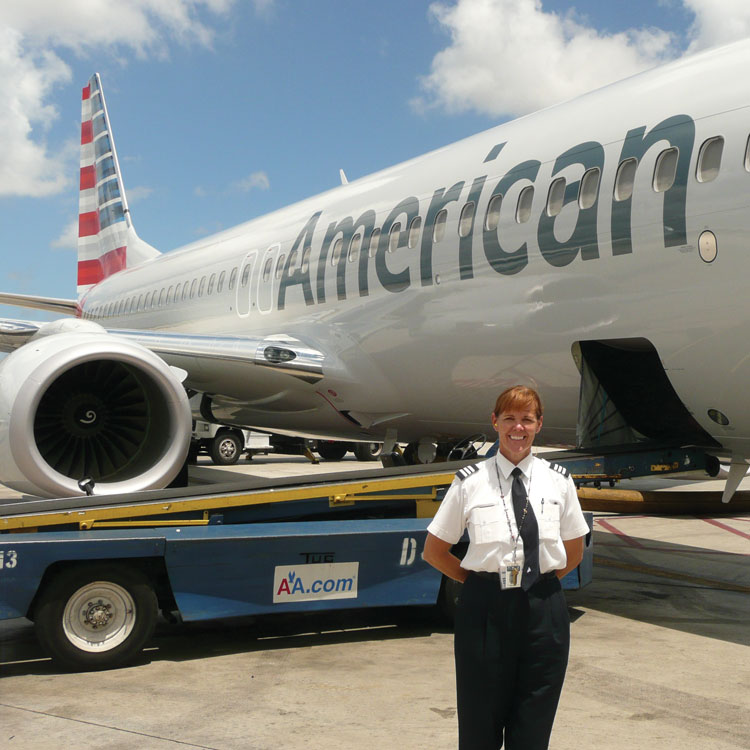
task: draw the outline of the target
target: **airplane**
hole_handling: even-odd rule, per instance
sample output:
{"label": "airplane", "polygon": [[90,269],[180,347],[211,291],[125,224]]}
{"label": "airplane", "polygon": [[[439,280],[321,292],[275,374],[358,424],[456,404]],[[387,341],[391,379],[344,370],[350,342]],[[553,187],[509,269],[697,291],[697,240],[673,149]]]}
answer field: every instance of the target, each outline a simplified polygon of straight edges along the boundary
{"label": "airplane", "polygon": [[163,487],[179,473],[187,455],[191,415],[186,394],[201,394],[201,419],[267,431],[331,439],[411,443],[425,462],[464,439],[489,431],[489,413],[500,390],[520,382],[538,387],[546,404],[541,442],[590,448],[650,445],[696,446],[731,464],[723,499],[730,499],[750,463],[750,352],[746,343],[750,306],[746,291],[750,221],[750,95],[743,73],[750,65],[750,41],[746,40],[664,65],[359,179],[342,179],[334,189],[168,253],[160,253],[137,236],[129,210],[100,79],[95,74],[83,90],[82,108],[77,299],[58,299],[2,293],[0,303],[51,310],[63,316],[51,323],[0,320],[0,348],[10,353],[0,365],[0,481],[20,491],[50,498],[83,494],[79,481],[93,478],[97,495]]}

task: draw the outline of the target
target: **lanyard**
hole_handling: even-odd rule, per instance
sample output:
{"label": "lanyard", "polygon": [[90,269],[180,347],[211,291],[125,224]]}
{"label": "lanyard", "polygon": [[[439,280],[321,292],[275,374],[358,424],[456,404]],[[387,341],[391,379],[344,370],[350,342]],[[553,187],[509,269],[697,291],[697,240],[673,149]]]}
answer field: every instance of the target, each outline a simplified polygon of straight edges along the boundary
{"label": "lanyard", "polygon": [[[533,472],[533,462],[531,466],[529,478],[529,487],[526,493],[526,502],[523,511],[521,520],[518,526],[515,538],[512,531],[512,526],[506,502],[506,495],[503,494],[500,474],[496,459],[494,464],[498,481],[498,487],[508,526],[510,538],[513,543],[512,556],[512,563],[516,564],[518,543],[521,534],[521,530],[525,521],[528,511],[531,486],[531,480]],[[511,481],[511,492],[512,490],[512,480]]]}

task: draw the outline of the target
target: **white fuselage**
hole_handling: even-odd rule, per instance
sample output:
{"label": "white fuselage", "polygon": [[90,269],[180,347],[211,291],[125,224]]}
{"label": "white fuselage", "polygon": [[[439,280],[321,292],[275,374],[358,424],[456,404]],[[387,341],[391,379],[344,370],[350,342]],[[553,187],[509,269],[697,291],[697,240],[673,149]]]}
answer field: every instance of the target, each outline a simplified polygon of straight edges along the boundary
{"label": "white fuselage", "polygon": [[[747,337],[750,309],[747,294],[750,173],[746,155],[750,126],[750,93],[744,73],[750,64],[750,44],[741,43],[645,74],[502,126],[333,190],[117,274],[94,286],[82,301],[83,313],[108,327],[241,336],[290,336],[326,354],[323,379],[314,384],[270,371],[248,375],[247,365],[175,356],[167,360],[189,371],[187,386],[212,395],[214,413],[221,421],[274,430],[364,439],[381,437],[391,428],[401,441],[489,432],[489,414],[499,391],[520,381],[536,384],[546,403],[543,440],[574,443],[580,376],[571,349],[577,341],[644,338],[652,343],[677,394],[701,426],[729,451],[750,456],[750,400],[743,398],[750,367]],[[677,148],[675,183],[664,192],[653,189],[658,156],[670,148]],[[724,139],[718,175],[698,169],[702,144],[717,136]],[[614,195],[619,165],[634,154],[638,161],[630,199]],[[698,239],[707,229],[717,238],[718,254],[711,263],[701,258]],[[561,211],[548,199],[551,183],[562,176],[566,181]],[[600,169],[592,194],[579,196],[584,172]],[[367,250],[371,230],[382,230],[374,258]],[[720,410],[730,422],[723,427],[708,417],[709,409]],[[524,216],[523,189],[534,187],[527,221]],[[338,237],[343,237],[342,261],[331,264]],[[499,198],[490,206],[493,194],[502,194],[498,228],[492,224]],[[395,221],[402,229],[392,244],[388,232]],[[352,235],[360,234],[359,252],[350,252]],[[441,208],[447,210],[442,239],[440,233]],[[464,206],[475,203],[473,221]]]}

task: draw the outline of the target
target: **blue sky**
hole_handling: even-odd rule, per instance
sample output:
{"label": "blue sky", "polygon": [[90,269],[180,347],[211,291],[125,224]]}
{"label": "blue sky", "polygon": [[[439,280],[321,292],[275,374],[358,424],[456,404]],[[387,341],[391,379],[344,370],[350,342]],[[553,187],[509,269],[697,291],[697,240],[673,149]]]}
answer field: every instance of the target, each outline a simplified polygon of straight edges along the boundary
{"label": "blue sky", "polygon": [[[95,70],[101,74],[135,227],[142,238],[163,252],[337,185],[339,167],[353,179],[469,135],[516,116],[681,55],[750,34],[750,11],[743,0],[678,0],[615,2],[548,0],[341,1],[325,0],[106,0],[85,4],[31,0],[5,3],[0,10],[0,184],[0,291],[75,297],[78,149],[81,88]],[[1,316],[28,319],[50,318],[43,313],[0,306]]]}

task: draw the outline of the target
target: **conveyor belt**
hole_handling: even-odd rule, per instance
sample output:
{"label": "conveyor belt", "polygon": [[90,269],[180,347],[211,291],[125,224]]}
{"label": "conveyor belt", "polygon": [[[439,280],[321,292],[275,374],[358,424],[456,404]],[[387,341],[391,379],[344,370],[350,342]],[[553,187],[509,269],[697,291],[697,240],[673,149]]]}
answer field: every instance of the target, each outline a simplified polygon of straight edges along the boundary
{"label": "conveyor belt", "polygon": [[47,499],[25,499],[0,505],[0,531],[6,531],[74,524],[82,528],[91,528],[96,522],[134,519],[183,513],[207,512],[213,509],[238,507],[316,498],[328,498],[331,505],[347,505],[357,501],[409,499],[415,501],[435,501],[435,487],[449,485],[456,471],[471,461],[461,461],[438,464],[353,471],[280,478],[243,477],[239,481],[208,486],[181,488],[116,495]]}

